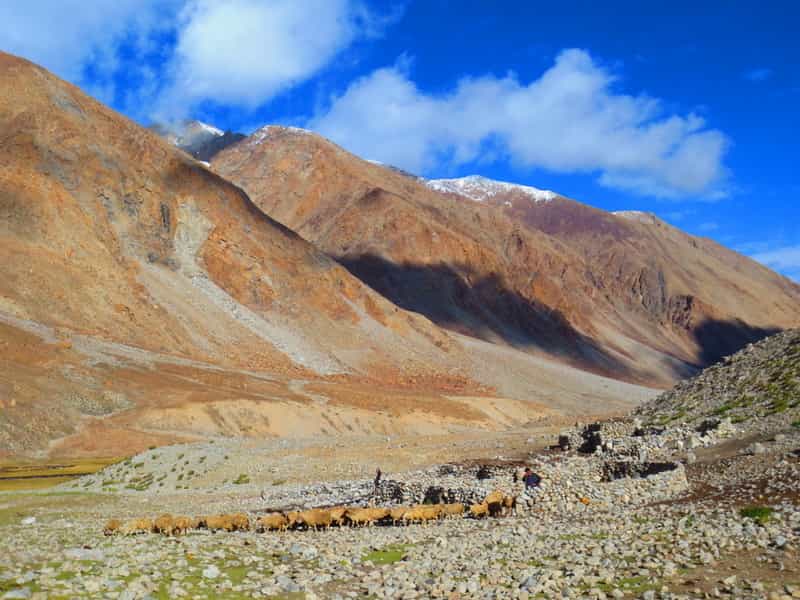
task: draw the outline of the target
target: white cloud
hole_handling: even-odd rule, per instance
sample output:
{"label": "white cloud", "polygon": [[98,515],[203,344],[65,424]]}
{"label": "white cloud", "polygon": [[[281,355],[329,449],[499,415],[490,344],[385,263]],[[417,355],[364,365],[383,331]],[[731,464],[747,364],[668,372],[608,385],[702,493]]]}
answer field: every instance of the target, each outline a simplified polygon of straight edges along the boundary
{"label": "white cloud", "polygon": [[553,66],[538,79],[524,85],[513,73],[501,78],[489,76],[462,79],[449,94],[433,95],[420,91],[409,78],[402,65],[380,69],[357,81],[306,124],[354,152],[418,173],[435,174],[477,160],[506,160],[522,168],[538,167],[561,173],[595,172],[603,185],[661,197],[701,196],[709,198],[723,195],[726,172],[722,162],[729,143],[723,132],[708,128],[699,115],[665,115],[658,99],[623,94],[614,90],[614,76],[582,50],[572,49],[560,53]]}
{"label": "white cloud", "polygon": [[771,268],[784,273],[800,282],[800,245],[790,245],[751,254],[751,258]]}
{"label": "white cloud", "polygon": [[340,52],[358,38],[373,33],[376,22],[361,4],[352,0],[226,0],[192,0],[186,4],[179,17],[177,44],[169,71],[173,81],[162,97],[161,109],[167,113],[183,110],[192,104],[206,100],[225,105],[254,108],[290,87],[302,82],[316,74]]}
{"label": "white cloud", "polygon": [[0,49],[28,58],[136,117],[156,116],[176,118],[188,116],[195,105],[207,101],[234,107],[253,108],[268,101],[277,94],[312,77],[357,39],[373,37],[401,15],[398,8],[377,14],[357,0],[26,0],[0,2]]}
{"label": "white cloud", "polygon": [[[142,54],[148,51],[151,42],[150,37],[164,26],[161,14],[175,7],[176,0],[114,0],[90,2],[86,0],[26,0],[19,1],[0,2],[0,49],[22,56],[85,88],[105,101],[112,100],[115,92],[113,77],[123,69],[137,68]],[[120,49],[126,43],[133,55],[122,56]]]}

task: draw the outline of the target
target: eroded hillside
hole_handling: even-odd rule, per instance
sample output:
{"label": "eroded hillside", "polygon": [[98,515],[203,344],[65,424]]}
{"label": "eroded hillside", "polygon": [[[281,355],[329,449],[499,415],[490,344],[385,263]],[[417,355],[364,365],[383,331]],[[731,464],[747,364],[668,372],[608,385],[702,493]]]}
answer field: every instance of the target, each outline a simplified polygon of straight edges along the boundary
{"label": "eroded hillside", "polygon": [[800,287],[755,262],[704,239],[688,235],[651,216],[637,213],[611,214],[541,190],[475,178],[428,182],[382,165],[364,161],[307,130],[267,126],[215,156],[211,167],[244,188],[264,211],[328,252],[365,282],[398,305],[420,313],[447,329],[530,352],[547,354],[559,360],[619,378],[666,386],[750,342],[785,327],[800,324]]}

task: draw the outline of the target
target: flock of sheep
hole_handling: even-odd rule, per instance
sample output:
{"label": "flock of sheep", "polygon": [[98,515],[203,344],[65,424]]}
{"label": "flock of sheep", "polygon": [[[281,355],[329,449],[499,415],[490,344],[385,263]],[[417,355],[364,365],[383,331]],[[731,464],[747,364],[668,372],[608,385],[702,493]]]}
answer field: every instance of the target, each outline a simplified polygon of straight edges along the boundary
{"label": "flock of sheep", "polygon": [[195,529],[206,529],[212,531],[247,531],[253,528],[258,532],[279,531],[290,529],[317,529],[335,526],[369,526],[377,524],[393,524],[423,523],[443,518],[450,518],[466,516],[474,518],[494,517],[513,513],[516,508],[516,497],[504,495],[501,491],[493,491],[480,503],[468,507],[460,503],[388,507],[338,507],[298,511],[269,513],[258,517],[253,524],[247,515],[240,513],[192,518],[165,514],[155,519],[143,518],[122,522],[116,519],[109,520],[103,530],[105,535],[133,535],[147,533],[157,533],[173,536],[180,535]]}

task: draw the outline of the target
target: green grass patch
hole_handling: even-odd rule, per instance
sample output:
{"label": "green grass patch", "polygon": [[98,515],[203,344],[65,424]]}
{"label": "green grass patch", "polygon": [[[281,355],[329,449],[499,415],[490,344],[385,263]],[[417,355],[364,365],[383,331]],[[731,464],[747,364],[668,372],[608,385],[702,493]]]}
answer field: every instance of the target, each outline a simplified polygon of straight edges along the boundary
{"label": "green grass patch", "polygon": [[630,577],[622,577],[617,579],[612,583],[599,583],[595,586],[606,594],[618,589],[637,597],[647,591],[660,589],[661,583],[653,580],[653,578],[648,576],[634,576]]}
{"label": "green grass patch", "polygon": [[769,521],[775,511],[771,507],[759,506],[751,506],[740,509],[740,516],[751,519],[760,525],[763,525]]}
{"label": "green grass patch", "polygon": [[798,420],[791,423],[791,425],[792,427],[800,429],[800,420]]}
{"label": "green grass patch", "polygon": [[223,571],[227,576],[230,581],[235,585],[241,584],[245,580],[247,572],[252,568],[244,565],[237,566],[225,567]]}
{"label": "green grass patch", "polygon": [[92,474],[111,464],[118,462],[119,458],[82,458],[71,460],[59,460],[33,461],[29,460],[15,461],[0,461],[0,491],[40,490],[64,483],[84,475]]}
{"label": "green grass patch", "polygon": [[408,546],[400,544],[398,545],[391,545],[381,549],[374,550],[366,554],[362,557],[362,561],[369,561],[376,565],[384,565],[396,563],[403,559],[407,551]]}
{"label": "green grass patch", "polygon": [[237,485],[250,483],[250,479],[248,475],[246,474],[240,474],[232,483]]}

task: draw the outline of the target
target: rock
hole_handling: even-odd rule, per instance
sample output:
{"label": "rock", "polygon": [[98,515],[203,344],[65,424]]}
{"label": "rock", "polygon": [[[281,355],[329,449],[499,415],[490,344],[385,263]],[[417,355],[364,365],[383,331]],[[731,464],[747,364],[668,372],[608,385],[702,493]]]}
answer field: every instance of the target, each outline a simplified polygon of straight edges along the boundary
{"label": "rock", "polygon": [[751,447],[751,453],[755,455],[760,455],[766,453],[766,447],[761,443],[754,443]]}
{"label": "rock", "polygon": [[215,565],[211,565],[207,567],[202,571],[203,577],[207,579],[216,579],[220,574],[219,568]]}
{"label": "rock", "polygon": [[32,592],[29,588],[25,587],[26,588],[19,588],[6,592],[2,597],[3,600],[20,599],[28,599],[32,597]]}
{"label": "rock", "polygon": [[22,525],[29,526],[34,524],[37,522],[37,518],[33,516],[30,517],[22,518],[21,523]]}
{"label": "rock", "polygon": [[703,446],[703,442],[698,436],[692,435],[687,439],[685,443],[685,447],[691,450],[698,448]]}

